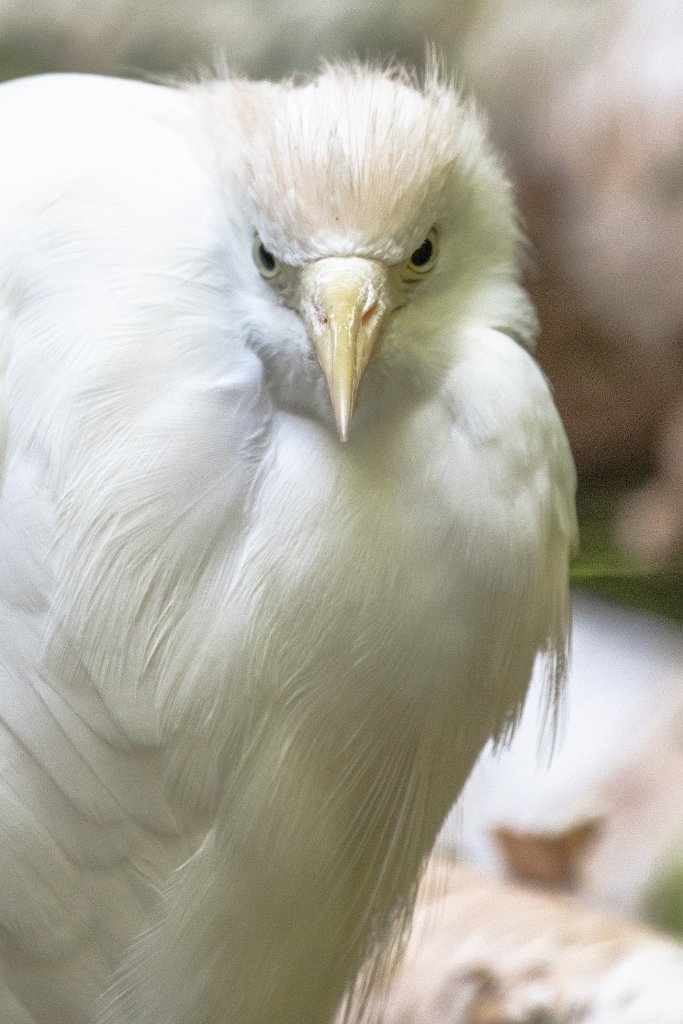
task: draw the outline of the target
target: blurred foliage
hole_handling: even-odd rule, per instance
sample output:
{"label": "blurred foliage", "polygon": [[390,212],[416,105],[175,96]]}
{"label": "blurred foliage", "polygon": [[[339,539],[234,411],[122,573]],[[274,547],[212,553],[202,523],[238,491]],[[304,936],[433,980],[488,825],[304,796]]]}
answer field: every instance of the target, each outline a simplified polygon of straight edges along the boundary
{"label": "blurred foliage", "polygon": [[0,0],[0,80],[48,71],[80,71],[138,77],[193,74],[196,69],[226,62],[235,71],[256,77],[279,78],[296,71],[314,71],[322,59],[354,56],[376,60],[393,56],[420,66],[423,62],[426,41],[441,43],[466,36],[472,23],[480,18],[487,0],[460,0],[455,6],[441,0],[424,0],[419,9],[409,0],[374,5],[362,0],[337,0],[317,4],[303,0],[283,4],[276,0],[101,0]]}
{"label": "blurred foliage", "polygon": [[663,565],[645,565],[628,558],[615,547],[612,527],[615,510],[627,494],[644,482],[649,472],[649,467],[641,467],[613,476],[580,480],[577,501],[580,529],[580,546],[572,565],[572,579],[575,585],[598,593],[608,599],[683,622],[683,556]]}
{"label": "blurred foliage", "polygon": [[683,936],[683,855],[681,858],[670,863],[651,888],[647,901],[647,915],[650,922],[659,928],[678,936]]}

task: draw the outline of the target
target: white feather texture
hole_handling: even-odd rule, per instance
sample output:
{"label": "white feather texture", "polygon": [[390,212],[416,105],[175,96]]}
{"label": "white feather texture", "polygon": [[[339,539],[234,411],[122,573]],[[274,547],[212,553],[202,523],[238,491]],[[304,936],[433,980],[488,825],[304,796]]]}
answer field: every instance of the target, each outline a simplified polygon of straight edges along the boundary
{"label": "white feather texture", "polygon": [[[0,945],[2,1021],[17,1024],[327,1024],[365,957],[408,910],[422,862],[484,742],[507,734],[519,713],[536,657],[547,657],[552,687],[564,671],[569,613],[566,568],[575,529],[573,462],[545,381],[530,353],[535,317],[517,279],[519,240],[509,188],[486,144],[476,113],[434,74],[421,86],[399,73],[340,66],[303,85],[225,81],[179,89],[81,76],[30,78],[0,88],[0,373],[5,363],[10,436],[0,511]],[[301,268],[327,256],[358,256],[386,267],[398,299],[361,384],[349,442],[339,443],[327,388],[300,314]],[[395,284],[396,270],[435,225],[439,241],[435,269],[414,284]],[[276,284],[260,277],[251,254],[255,230],[283,266]]]}

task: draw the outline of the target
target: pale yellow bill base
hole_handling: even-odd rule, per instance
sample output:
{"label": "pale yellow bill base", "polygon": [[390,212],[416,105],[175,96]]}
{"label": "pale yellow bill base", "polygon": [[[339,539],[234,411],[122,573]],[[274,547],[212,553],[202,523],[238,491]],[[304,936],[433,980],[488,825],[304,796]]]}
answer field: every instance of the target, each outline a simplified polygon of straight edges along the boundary
{"label": "pale yellow bill base", "polygon": [[388,279],[386,267],[377,261],[355,257],[330,257],[311,262],[302,272],[301,312],[328,387],[340,440],[347,441],[358,387],[391,308],[388,298]]}

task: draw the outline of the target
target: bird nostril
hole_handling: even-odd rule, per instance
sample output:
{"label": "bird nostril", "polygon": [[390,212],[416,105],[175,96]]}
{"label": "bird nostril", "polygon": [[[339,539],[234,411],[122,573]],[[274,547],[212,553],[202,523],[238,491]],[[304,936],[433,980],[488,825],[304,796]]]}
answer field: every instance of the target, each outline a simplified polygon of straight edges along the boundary
{"label": "bird nostril", "polygon": [[377,304],[373,303],[368,309],[366,309],[362,316],[362,324],[367,325],[375,314],[377,308]]}

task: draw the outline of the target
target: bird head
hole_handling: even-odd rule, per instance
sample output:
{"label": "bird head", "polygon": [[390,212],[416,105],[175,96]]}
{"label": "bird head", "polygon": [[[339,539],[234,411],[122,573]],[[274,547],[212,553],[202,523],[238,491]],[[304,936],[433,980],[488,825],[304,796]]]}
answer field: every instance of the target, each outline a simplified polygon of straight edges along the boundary
{"label": "bird head", "polygon": [[304,84],[242,82],[234,92],[243,141],[241,183],[246,200],[244,245],[252,245],[253,269],[260,277],[258,297],[273,315],[255,315],[251,340],[266,365],[273,365],[280,399],[291,408],[335,421],[340,440],[348,440],[355,404],[373,410],[438,386],[457,356],[459,328],[472,317],[506,320],[501,303],[483,296],[512,284],[518,305],[522,300],[516,287],[519,235],[508,183],[487,144],[479,115],[436,67],[419,80],[401,69],[385,70],[345,65],[331,68]]}

